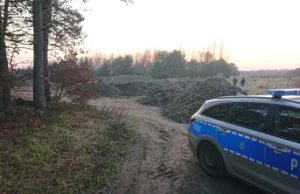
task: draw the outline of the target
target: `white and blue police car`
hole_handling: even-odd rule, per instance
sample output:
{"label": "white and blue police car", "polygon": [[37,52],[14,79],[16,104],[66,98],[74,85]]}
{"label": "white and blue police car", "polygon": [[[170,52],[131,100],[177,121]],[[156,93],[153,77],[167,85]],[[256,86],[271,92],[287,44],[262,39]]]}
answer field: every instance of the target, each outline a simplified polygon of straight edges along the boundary
{"label": "white and blue police car", "polygon": [[276,89],[272,90],[268,90],[268,95],[247,96],[237,95],[239,96],[222,97],[206,101],[203,105],[191,118],[188,127],[188,137],[189,145],[192,151],[199,159],[203,171],[208,175],[214,177],[221,177],[228,173],[244,180],[269,193],[289,193],[296,194],[300,193],[300,89]]}

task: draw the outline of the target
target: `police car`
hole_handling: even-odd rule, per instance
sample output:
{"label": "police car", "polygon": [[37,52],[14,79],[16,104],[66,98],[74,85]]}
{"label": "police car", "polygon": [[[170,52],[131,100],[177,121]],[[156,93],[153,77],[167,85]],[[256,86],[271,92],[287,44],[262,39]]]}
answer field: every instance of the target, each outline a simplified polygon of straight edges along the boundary
{"label": "police car", "polygon": [[270,193],[300,193],[300,89],[278,89],[274,90],[268,90],[268,95],[248,96],[240,96],[222,97],[206,101],[200,109],[191,118],[188,127],[188,139],[190,148],[199,159],[203,171],[208,175],[214,177],[222,177],[227,173],[238,177]]}

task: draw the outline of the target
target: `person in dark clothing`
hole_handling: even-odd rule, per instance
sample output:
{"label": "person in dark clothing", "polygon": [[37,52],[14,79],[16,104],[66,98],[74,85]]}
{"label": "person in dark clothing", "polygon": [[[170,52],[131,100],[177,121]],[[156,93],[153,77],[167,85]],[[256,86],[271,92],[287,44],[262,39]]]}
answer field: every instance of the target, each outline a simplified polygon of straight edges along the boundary
{"label": "person in dark clothing", "polygon": [[244,75],[241,81],[241,87],[245,87],[246,79],[245,81]]}
{"label": "person in dark clothing", "polygon": [[235,76],[233,79],[233,83],[235,87],[238,82],[238,81]]}

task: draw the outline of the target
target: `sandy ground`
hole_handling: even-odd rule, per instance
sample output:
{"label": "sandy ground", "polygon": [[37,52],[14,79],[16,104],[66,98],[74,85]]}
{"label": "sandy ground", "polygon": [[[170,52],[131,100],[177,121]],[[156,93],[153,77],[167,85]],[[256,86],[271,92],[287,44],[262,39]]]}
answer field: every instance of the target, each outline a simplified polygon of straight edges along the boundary
{"label": "sandy ground", "polygon": [[115,99],[101,98],[90,103],[100,108],[104,106],[118,107],[124,109],[129,116],[137,118],[140,122],[137,130],[140,135],[135,145],[132,149],[127,159],[119,176],[117,177],[113,186],[108,193],[125,194],[144,194],[148,193],[159,194],[183,193],[190,194],[249,194],[260,193],[250,186],[232,177],[228,177],[221,180],[216,180],[205,175],[201,170],[198,160],[191,152],[188,147],[186,131],[187,125],[172,122],[161,116],[159,108],[142,105],[131,99]]}

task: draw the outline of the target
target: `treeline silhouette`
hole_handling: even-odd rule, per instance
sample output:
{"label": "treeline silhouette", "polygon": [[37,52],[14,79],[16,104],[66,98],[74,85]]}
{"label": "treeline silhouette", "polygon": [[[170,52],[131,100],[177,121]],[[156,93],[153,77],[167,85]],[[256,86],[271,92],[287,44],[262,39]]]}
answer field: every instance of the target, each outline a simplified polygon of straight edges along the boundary
{"label": "treeline silhouette", "polygon": [[88,56],[80,59],[80,64],[87,64],[94,67],[94,72],[96,77],[106,76],[129,75],[149,75],[155,78],[162,79],[180,77],[198,77],[221,76],[226,77],[239,75],[238,67],[234,63],[230,63],[221,57],[217,58],[212,52],[208,51],[199,53],[197,56],[189,57],[181,50],[168,51],[164,50],[151,51],[147,50],[142,53],[121,55],[117,56],[112,55],[108,56],[102,55]]}

